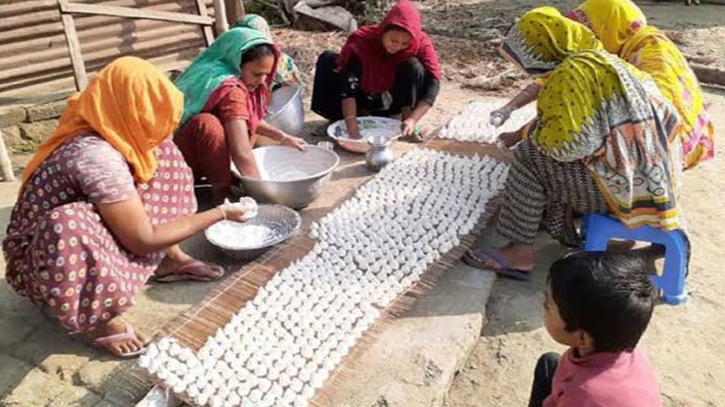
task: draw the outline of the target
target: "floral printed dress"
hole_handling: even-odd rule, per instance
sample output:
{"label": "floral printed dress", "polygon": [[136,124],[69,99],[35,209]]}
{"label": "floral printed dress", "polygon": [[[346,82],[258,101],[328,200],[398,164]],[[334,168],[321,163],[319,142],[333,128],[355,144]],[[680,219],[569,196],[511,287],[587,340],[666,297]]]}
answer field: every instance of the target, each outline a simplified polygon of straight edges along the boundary
{"label": "floral printed dress", "polygon": [[194,213],[196,209],[192,172],[171,140],[164,141],[158,148],[159,168],[147,184],[136,185],[130,168],[119,152],[96,134],[78,135],[58,149],[38,167],[24,187],[12,213],[3,247],[7,265],[7,280],[16,291],[38,305],[44,307],[72,332],[86,332],[122,313],[133,305],[134,297],[159,265],[164,256],[163,252],[138,257],[124,249],[100,217],[96,205],[121,202],[139,196],[152,224],[161,224]]}

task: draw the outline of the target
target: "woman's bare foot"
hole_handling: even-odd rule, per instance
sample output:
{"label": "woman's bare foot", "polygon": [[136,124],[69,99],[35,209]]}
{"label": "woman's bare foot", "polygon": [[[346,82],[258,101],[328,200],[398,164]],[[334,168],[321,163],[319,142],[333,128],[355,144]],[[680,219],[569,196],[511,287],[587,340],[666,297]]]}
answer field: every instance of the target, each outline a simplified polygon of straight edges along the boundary
{"label": "woman's bare foot", "polygon": [[99,326],[87,335],[93,342],[94,346],[102,348],[114,355],[120,357],[132,357],[137,355],[144,350],[151,340],[151,338],[142,332],[135,330],[131,325],[120,320],[120,317],[115,317],[103,325]]}
{"label": "woman's bare foot", "polygon": [[514,244],[498,251],[508,262],[511,267],[516,269],[533,271],[535,264],[535,254],[533,246],[527,245]]}
{"label": "woman's bare foot", "polygon": [[203,281],[210,281],[220,279],[224,274],[224,269],[220,266],[213,264],[202,262],[193,258],[181,250],[180,246],[176,245],[167,250],[165,257],[154,273],[157,282],[171,282],[188,280]]}

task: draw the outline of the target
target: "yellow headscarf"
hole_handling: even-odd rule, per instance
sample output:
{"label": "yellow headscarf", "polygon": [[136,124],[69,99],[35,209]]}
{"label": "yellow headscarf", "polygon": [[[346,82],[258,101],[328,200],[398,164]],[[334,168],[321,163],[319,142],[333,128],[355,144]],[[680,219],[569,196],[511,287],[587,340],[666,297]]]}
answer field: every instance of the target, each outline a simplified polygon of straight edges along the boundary
{"label": "yellow headscarf", "polygon": [[135,180],[140,183],[146,182],[152,178],[158,166],[158,162],[153,149],[170,136],[179,123],[183,109],[183,95],[162,72],[149,63],[136,57],[122,57],[112,62],[101,70],[82,93],[75,94],[68,99],[68,105],[54,134],[40,145],[36,153],[22,174],[23,183],[27,182],[39,165],[61,146],[77,135],[86,132],[96,132],[120,153],[132,168]]}
{"label": "yellow headscarf", "polygon": [[643,13],[631,0],[587,0],[576,9],[568,14],[569,17],[588,26],[603,43],[608,51],[616,54],[642,71],[650,74],[664,97],[674,105],[681,119],[681,126],[678,131],[678,137],[682,140],[685,168],[691,168],[702,162],[713,158],[715,134],[713,126],[706,109],[702,92],[698,81],[684,57],[674,43],[655,27],[649,26]]}
{"label": "yellow headscarf", "polygon": [[669,105],[660,103],[659,93],[650,77],[605,51],[592,32],[582,25],[564,18],[554,8],[544,7],[526,13],[507,36],[501,49],[530,73],[551,71],[541,89],[537,104],[537,118],[524,129],[540,152],[556,161],[565,162],[581,161],[587,167],[614,214],[627,226],[653,225],[666,229],[674,229],[680,226],[677,199],[681,153],[678,149],[679,140],[673,141],[678,122]]}
{"label": "yellow headscarf", "polygon": [[570,55],[576,52],[584,50],[599,50],[603,49],[602,45],[590,30],[580,24],[565,18],[554,7],[540,7],[525,13],[521,18],[511,29],[507,35],[501,47],[501,52],[506,58],[510,59],[531,74],[537,74],[549,72]]}
{"label": "yellow headscarf", "polygon": [[630,0],[587,0],[576,9],[569,13],[568,17],[589,27],[602,42],[606,50],[615,54],[619,54],[622,47],[629,37],[640,28],[647,24],[646,17],[639,7]]}
{"label": "yellow headscarf", "polygon": [[621,49],[620,57],[631,63],[644,72],[650,74],[665,98],[671,102],[677,110],[682,122],[679,134],[683,144],[683,152],[685,156],[685,168],[689,169],[700,163],[713,158],[715,149],[715,133],[713,125],[706,108],[702,90],[696,76],[686,60],[674,43],[655,27],[645,26],[636,31]]}

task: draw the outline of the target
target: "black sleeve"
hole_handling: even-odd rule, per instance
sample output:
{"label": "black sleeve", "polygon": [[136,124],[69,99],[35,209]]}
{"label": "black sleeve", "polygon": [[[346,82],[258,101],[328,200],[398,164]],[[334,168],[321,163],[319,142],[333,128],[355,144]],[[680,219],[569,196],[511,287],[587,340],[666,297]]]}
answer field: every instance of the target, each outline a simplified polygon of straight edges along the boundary
{"label": "black sleeve", "polygon": [[432,74],[426,70],[424,82],[424,89],[422,94],[420,100],[425,102],[432,106],[436,99],[440,90],[440,81],[434,78]]}
{"label": "black sleeve", "polygon": [[362,69],[358,56],[353,54],[350,58],[345,66],[340,71],[341,84],[340,86],[342,99],[353,97],[353,98],[357,96],[359,91],[360,81],[362,74]]}

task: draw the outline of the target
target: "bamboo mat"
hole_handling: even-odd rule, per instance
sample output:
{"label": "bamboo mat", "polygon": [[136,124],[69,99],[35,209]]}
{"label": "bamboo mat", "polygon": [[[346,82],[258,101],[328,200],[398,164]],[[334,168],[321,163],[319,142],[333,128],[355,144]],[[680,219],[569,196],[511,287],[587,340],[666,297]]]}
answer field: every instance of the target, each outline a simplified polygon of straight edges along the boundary
{"label": "bamboo mat", "polygon": [[[156,337],[170,336],[178,340],[181,345],[197,350],[203,346],[209,336],[214,335],[218,328],[223,327],[246,303],[254,298],[260,288],[278,272],[287,267],[291,262],[304,256],[313,248],[315,241],[308,237],[308,228],[303,228],[289,241],[272,249],[254,261],[247,263],[227,278],[202,301],[179,315],[160,331]],[[497,199],[492,199],[471,233],[460,238],[461,244],[448,252],[428,268],[420,280],[392,303],[350,351],[325,384],[317,393],[310,406],[330,407],[328,392],[338,383],[346,378],[360,356],[375,340],[378,334],[397,317],[410,308],[416,299],[433,288],[437,280],[460,259],[467,249],[472,246],[495,209]],[[503,162],[510,162],[510,155],[489,144],[468,143],[452,140],[432,139],[423,144],[426,148],[463,156],[484,155]],[[138,367],[128,372],[125,385],[130,392],[144,392],[156,381]],[[315,217],[321,217],[334,210],[334,205]],[[346,196],[351,196],[356,190],[352,187]],[[305,211],[300,214],[305,218]]]}

